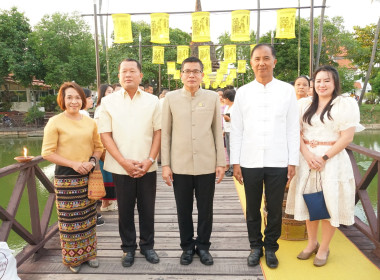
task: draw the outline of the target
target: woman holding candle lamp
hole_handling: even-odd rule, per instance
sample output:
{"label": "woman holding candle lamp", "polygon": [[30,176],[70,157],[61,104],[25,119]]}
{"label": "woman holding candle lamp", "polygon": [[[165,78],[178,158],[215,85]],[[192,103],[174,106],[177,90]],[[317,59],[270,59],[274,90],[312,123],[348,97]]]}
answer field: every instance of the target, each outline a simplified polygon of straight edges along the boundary
{"label": "woman holding candle lamp", "polygon": [[58,222],[63,260],[63,264],[69,266],[72,272],[78,273],[82,263],[87,262],[89,266],[94,268],[99,266],[96,256],[96,201],[88,199],[87,192],[88,174],[95,166],[103,150],[95,121],[79,113],[86,105],[86,97],[81,87],[74,82],[65,82],[60,88],[57,98],[58,104],[64,112],[49,119],[44,131],[44,136],[41,155],[47,160],[56,164],[54,184],[56,193],[56,204],[58,215]]}

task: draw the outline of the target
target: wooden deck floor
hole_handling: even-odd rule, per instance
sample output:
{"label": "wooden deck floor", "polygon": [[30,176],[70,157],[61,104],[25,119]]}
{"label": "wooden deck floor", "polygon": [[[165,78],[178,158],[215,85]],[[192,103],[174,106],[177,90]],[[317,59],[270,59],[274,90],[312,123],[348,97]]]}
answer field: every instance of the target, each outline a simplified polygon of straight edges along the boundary
{"label": "wooden deck floor", "polygon": [[[214,216],[213,231],[211,239],[212,244],[210,250],[214,258],[214,266],[206,266],[200,263],[199,259],[196,255],[192,264],[188,266],[180,265],[179,260],[181,253],[175,203],[172,188],[165,185],[159,172],[156,204],[155,227],[155,248],[160,258],[160,264],[149,264],[137,250],[135,264],[129,268],[122,267],[120,261],[122,253],[120,246],[121,241],[119,236],[116,212],[107,212],[102,214],[106,221],[105,225],[97,228],[99,268],[93,269],[84,264],[79,274],[73,274],[62,264],[58,234],[44,246],[47,250],[45,255],[35,263],[29,260],[18,268],[20,278],[24,280],[49,279],[66,279],[75,280],[90,279],[94,280],[101,279],[181,279],[185,280],[194,279],[215,279],[258,280],[263,278],[260,266],[253,268],[247,266],[246,258],[249,253],[249,245],[244,217],[232,178],[225,178],[216,188],[214,203]],[[193,221],[197,221],[196,214]]]}
{"label": "wooden deck floor", "polygon": [[[155,248],[160,258],[160,263],[155,265],[148,263],[140,253],[136,251],[136,259],[134,265],[129,268],[122,267],[120,261],[122,253],[120,246],[121,241],[119,236],[116,212],[107,212],[102,214],[107,224],[97,228],[98,242],[98,255],[100,266],[97,270],[84,265],[78,275],[73,274],[62,264],[58,234],[45,245],[47,250],[41,258],[36,262],[29,260],[18,268],[19,277],[24,280],[57,279],[83,280],[118,279],[144,280],[148,279],[165,280],[215,279],[226,280],[234,279],[239,280],[264,280],[260,266],[253,268],[247,266],[246,258],[249,253],[249,245],[244,217],[232,178],[225,178],[216,188],[214,203],[214,216],[213,231],[211,239],[212,244],[210,251],[214,257],[214,266],[206,266],[200,263],[199,259],[196,255],[192,264],[188,266],[179,265],[179,258],[181,253],[175,203],[172,188],[165,185],[161,178],[161,173],[157,173],[158,183],[156,203],[155,230]],[[341,228],[344,234],[376,265],[380,268],[380,259],[370,252],[374,249],[374,244],[353,226]],[[197,221],[196,214],[193,221]]]}

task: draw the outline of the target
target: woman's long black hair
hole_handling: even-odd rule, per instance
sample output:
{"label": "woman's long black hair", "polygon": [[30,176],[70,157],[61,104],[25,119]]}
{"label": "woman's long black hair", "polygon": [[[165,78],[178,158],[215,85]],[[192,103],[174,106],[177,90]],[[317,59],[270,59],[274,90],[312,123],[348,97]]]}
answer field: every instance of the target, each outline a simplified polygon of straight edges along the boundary
{"label": "woman's long black hair", "polygon": [[105,93],[109,86],[110,87],[112,88],[113,87],[109,84],[102,84],[100,87],[100,91],[99,89],[97,104],[95,105],[99,106],[101,104],[101,100],[104,96],[105,98]]}
{"label": "woman's long black hair", "polygon": [[326,72],[330,73],[333,79],[334,83],[334,91],[333,91],[331,100],[328,102],[320,115],[320,119],[323,124],[323,119],[325,114],[327,113],[327,117],[331,120],[332,118],[330,112],[333,105],[330,105],[333,101],[340,93],[341,88],[339,75],[337,71],[334,67],[327,65],[319,67],[316,71],[315,71],[313,76],[314,80],[313,96],[311,105],[310,106],[306,111],[303,116],[303,121],[309,123],[307,124],[311,125],[311,119],[318,109],[319,103],[319,97],[315,89],[315,79],[316,75],[320,72]]}

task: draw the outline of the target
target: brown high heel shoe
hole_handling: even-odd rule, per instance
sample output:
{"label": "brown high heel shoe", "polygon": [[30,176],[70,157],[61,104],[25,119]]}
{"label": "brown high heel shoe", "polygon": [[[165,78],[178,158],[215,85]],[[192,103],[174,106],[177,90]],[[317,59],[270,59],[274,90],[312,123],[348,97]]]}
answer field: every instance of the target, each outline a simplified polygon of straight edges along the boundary
{"label": "brown high heel shoe", "polygon": [[329,249],[328,251],[325,259],[320,259],[316,257],[314,259],[314,263],[313,261],[314,266],[319,267],[324,266],[327,262],[327,261],[329,254]]}
{"label": "brown high heel shoe", "polygon": [[313,251],[306,253],[303,251],[302,251],[298,254],[297,258],[301,260],[306,260],[310,258],[312,254],[316,254],[318,251],[319,247],[319,243],[317,242],[316,246]]}

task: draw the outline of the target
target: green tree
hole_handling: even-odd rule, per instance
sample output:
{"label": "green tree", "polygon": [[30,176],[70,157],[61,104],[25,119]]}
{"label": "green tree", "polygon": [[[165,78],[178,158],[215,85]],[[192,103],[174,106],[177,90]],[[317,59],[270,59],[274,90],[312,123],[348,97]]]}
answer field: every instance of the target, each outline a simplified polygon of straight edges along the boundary
{"label": "green tree", "polygon": [[44,78],[45,82],[54,88],[58,88],[63,82],[74,80],[82,86],[88,86],[94,83],[96,77],[95,60],[94,41],[88,25],[84,21],[77,13],[70,16],[67,14],[56,13],[52,15],[45,15],[39,23],[35,27],[31,37],[31,41],[38,58],[42,63],[44,70]]}
{"label": "green tree", "polygon": [[[339,65],[334,61],[334,57],[341,56],[344,51],[351,44],[352,36],[344,29],[342,17],[335,17],[330,20],[328,17],[325,17],[323,25],[322,40],[322,46],[320,58],[320,65],[331,65],[336,67]],[[278,61],[274,73],[277,78],[284,81],[294,81],[298,74],[298,20],[296,20],[296,38],[292,39],[278,39],[274,38],[274,42]],[[310,44],[309,40],[310,36],[310,20],[301,18],[301,56],[300,75],[309,75],[309,62]],[[314,28],[314,58],[316,57],[318,45],[318,39],[319,21],[316,17]],[[271,31],[270,31],[260,38],[260,43],[271,43]]]}
{"label": "green tree", "polygon": [[377,75],[373,78],[370,80],[370,83],[372,87],[372,92],[378,95],[379,97],[380,95],[380,71],[378,71]]}
{"label": "green tree", "polygon": [[[109,59],[111,83],[118,82],[118,66],[121,60],[125,58],[131,58],[139,60],[138,52],[139,34],[141,32],[142,41],[141,45],[149,47],[142,47],[142,71],[144,75],[143,79],[143,83],[153,83],[157,88],[159,73],[158,74],[159,66],[152,63],[152,46],[157,45],[150,42],[151,33],[150,29],[150,25],[142,21],[138,22],[132,22],[133,43],[127,44],[114,44],[109,50]],[[164,58],[165,64],[161,66],[161,73],[162,87],[168,87],[168,78],[166,61],[176,61],[176,54],[177,52],[176,47],[165,47],[165,53]],[[169,31],[170,45],[189,45],[191,38],[189,34],[177,29],[170,28]],[[171,80],[171,88],[175,87],[175,81]],[[105,74],[102,80],[106,80]],[[105,63],[101,63],[104,65],[103,69],[105,69]]]}
{"label": "green tree", "polygon": [[[362,27],[354,26],[354,34],[353,38],[354,38],[353,42],[349,49],[348,57],[353,60],[354,64],[357,65],[360,70],[365,74],[368,70],[374,41],[373,41],[375,36],[376,24],[366,25],[363,29]],[[380,63],[380,53],[378,50],[375,56],[374,65],[375,65]],[[379,71],[379,68],[374,67],[371,74],[371,77],[375,77]]]}
{"label": "green tree", "polygon": [[[347,51],[352,45],[353,38],[352,34],[345,30],[344,23],[344,18],[337,16],[339,17],[333,17],[330,21],[329,17],[325,17],[323,24],[322,41],[322,45],[320,59],[320,65],[324,65],[329,64],[333,66],[337,66],[339,65],[332,60],[337,56],[345,55]],[[314,43],[315,41],[314,50],[315,51],[314,55],[316,58],[318,43],[319,21],[319,17],[317,17],[314,22],[315,22],[314,31]],[[315,68],[319,67],[316,64]]]}
{"label": "green tree", "polygon": [[341,85],[341,92],[344,93],[351,93],[354,89],[354,81],[355,81],[353,73],[351,70],[345,67],[338,67],[337,70],[339,74]]}
{"label": "green tree", "polygon": [[[274,70],[274,76],[279,79],[287,82],[294,81],[298,74],[298,29],[299,23],[297,19],[296,21],[295,32],[296,38],[292,39],[273,39],[274,47],[276,51],[277,62],[276,66]],[[305,19],[301,18],[301,48],[300,75],[309,75],[309,35],[310,37],[309,21]],[[275,31],[269,31],[260,38],[260,43],[264,43],[271,44],[271,33]]]}
{"label": "green tree", "polygon": [[[11,74],[13,75],[13,79],[25,86],[30,85],[34,75],[38,77],[40,64],[36,58],[34,53],[29,44],[28,38],[31,32],[31,28],[29,24],[29,20],[20,12],[16,10],[18,9],[14,7],[9,10],[2,10],[0,13],[0,85],[4,83],[6,77]],[[12,94],[5,86],[5,90],[1,96],[2,110],[10,110]]]}

